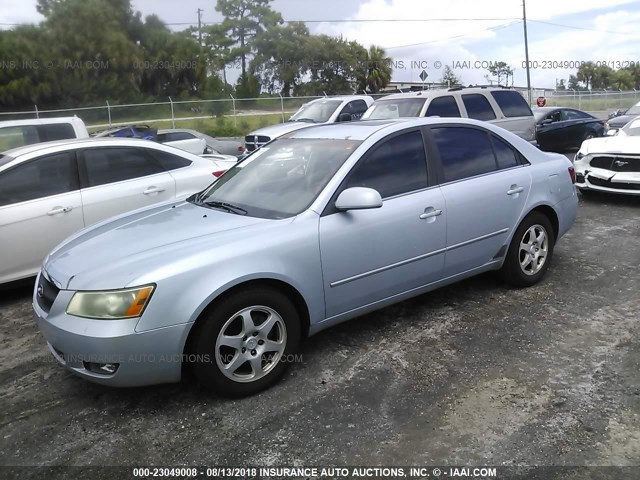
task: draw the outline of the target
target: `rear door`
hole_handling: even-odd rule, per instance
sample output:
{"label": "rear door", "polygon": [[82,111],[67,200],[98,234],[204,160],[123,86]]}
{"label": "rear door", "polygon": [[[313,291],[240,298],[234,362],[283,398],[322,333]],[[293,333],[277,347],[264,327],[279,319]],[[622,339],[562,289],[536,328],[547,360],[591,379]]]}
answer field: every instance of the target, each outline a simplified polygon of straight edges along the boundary
{"label": "rear door", "polygon": [[594,121],[594,118],[583,112],[571,109],[566,109],[562,111],[563,119],[565,126],[567,146],[571,147],[580,146],[583,140],[589,131],[589,124]]}
{"label": "rear door", "polygon": [[175,198],[175,183],[172,177],[153,156],[148,154],[145,147],[105,147],[86,148],[79,153],[80,176],[82,184],[82,196],[85,224],[90,225],[106,218],[139,208],[151,205]]}
{"label": "rear door", "polygon": [[27,161],[0,173],[0,254],[2,258],[0,262],[0,283],[26,277],[37,273],[44,258],[56,245],[72,234],[84,227],[81,199],[75,152],[61,152]]}
{"label": "rear door", "polygon": [[510,234],[516,228],[531,187],[531,178],[528,166],[517,151],[498,136],[480,127],[463,127],[450,125],[430,129],[440,168],[439,177],[446,205],[447,221],[447,240],[444,273],[445,277],[456,275],[479,267],[504,256]]}

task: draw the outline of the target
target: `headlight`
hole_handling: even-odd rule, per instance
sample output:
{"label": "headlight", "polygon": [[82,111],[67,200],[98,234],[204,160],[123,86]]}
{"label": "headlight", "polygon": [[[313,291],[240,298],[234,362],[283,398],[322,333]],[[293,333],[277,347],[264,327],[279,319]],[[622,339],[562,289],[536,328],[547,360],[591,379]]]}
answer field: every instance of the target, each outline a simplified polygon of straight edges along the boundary
{"label": "headlight", "polygon": [[149,286],[139,287],[130,289],[96,292],[76,292],[72,298],[66,310],[66,314],[82,317],[100,319],[120,319],[137,317],[141,316],[148,302],[155,287],[153,284]]}

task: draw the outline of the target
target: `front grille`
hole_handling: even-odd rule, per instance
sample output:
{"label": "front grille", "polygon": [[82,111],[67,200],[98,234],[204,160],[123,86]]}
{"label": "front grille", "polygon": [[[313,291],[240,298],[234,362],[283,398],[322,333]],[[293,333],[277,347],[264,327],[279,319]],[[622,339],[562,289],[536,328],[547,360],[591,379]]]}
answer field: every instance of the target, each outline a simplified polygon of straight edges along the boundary
{"label": "front grille", "polygon": [[616,172],[640,172],[640,157],[608,155],[606,156],[597,156],[590,160],[590,166],[592,167],[610,170]]}
{"label": "front grille", "polygon": [[36,288],[36,297],[38,304],[45,312],[49,312],[60,290],[47,278],[46,278],[44,272],[40,275],[38,284]]}
{"label": "front grille", "polygon": [[630,190],[640,190],[640,184],[627,183],[623,182],[611,182],[611,181],[593,177],[589,176],[588,179],[589,183],[595,186],[599,186],[613,189]]}
{"label": "front grille", "polygon": [[261,147],[267,143],[271,140],[269,136],[253,135],[247,135],[245,138],[245,146],[248,151],[253,151]]}

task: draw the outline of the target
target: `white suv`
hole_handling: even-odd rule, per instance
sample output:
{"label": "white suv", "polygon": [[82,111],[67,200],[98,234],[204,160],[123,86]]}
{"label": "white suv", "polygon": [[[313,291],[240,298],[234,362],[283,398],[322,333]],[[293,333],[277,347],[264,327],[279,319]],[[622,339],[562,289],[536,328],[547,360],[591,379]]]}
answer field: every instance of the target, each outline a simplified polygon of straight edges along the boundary
{"label": "white suv", "polygon": [[389,95],[377,100],[373,104],[362,117],[362,119],[384,119],[406,117],[418,117],[429,116],[470,118],[489,122],[497,125],[517,135],[530,142],[535,142],[535,119],[529,106],[521,94],[514,90],[503,88],[470,87],[470,88],[457,87],[446,90],[427,90]]}

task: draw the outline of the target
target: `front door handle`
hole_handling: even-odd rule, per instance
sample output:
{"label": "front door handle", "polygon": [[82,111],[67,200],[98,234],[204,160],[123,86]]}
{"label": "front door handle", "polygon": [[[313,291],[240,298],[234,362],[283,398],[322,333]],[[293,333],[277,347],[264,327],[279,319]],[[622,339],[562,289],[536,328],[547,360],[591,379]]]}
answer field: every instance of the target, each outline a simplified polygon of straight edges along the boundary
{"label": "front door handle", "polygon": [[524,187],[519,186],[515,185],[512,185],[510,189],[507,191],[507,195],[513,195],[518,194],[524,191]]}
{"label": "front door handle", "polygon": [[430,207],[426,208],[423,214],[421,214],[419,218],[424,220],[425,219],[433,218],[441,215],[442,214],[442,210],[438,209],[434,209],[433,207]]}
{"label": "front door handle", "polygon": [[144,195],[149,195],[157,193],[160,193],[165,191],[165,189],[153,186],[152,186],[150,187],[149,187],[145,190],[143,192]]}
{"label": "front door handle", "polygon": [[72,207],[54,207],[53,209],[47,212],[47,215],[52,216],[57,214],[66,213],[70,212],[74,208]]}

